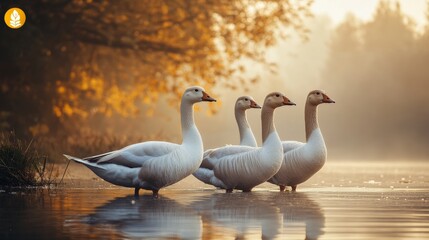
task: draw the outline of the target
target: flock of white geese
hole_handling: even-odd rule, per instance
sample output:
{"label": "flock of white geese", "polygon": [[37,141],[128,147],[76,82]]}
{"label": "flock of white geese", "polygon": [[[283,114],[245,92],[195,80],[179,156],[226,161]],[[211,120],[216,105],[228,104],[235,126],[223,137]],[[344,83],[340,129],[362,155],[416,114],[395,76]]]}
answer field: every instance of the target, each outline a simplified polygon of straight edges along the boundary
{"label": "flock of white geese", "polygon": [[181,144],[158,141],[151,141],[134,144],[115,151],[81,159],[73,156],[63,155],[69,159],[85,165],[98,176],[106,181],[119,186],[134,188],[137,197],[140,189],[152,190],[154,197],[158,197],[158,191],[162,188],[173,184],[192,174],[202,182],[224,189],[229,193],[235,189],[249,192],[256,186],[267,181],[280,187],[280,191],[284,191],[287,186],[292,186],[292,192],[296,190],[297,185],[307,180],[322,168],[326,160],[327,154],[325,143],[318,124],[317,115],[317,108],[320,103],[336,103],[320,90],[315,90],[310,92],[307,97],[305,109],[306,142],[288,141],[281,141],[277,133],[273,119],[275,109],[282,106],[296,105],[280,92],[274,92],[267,95],[262,106],[261,112],[262,134],[262,146],[258,147],[255,138],[247,120],[245,110],[252,108],[261,108],[250,96],[244,96],[237,99],[235,106],[235,115],[239,130],[240,138],[240,145],[230,145],[204,151],[202,139],[194,120],[193,104],[204,101],[212,102],[217,101],[209,96],[202,87],[195,86],[186,89],[182,96],[180,108],[181,120],[181,127],[183,140]]}

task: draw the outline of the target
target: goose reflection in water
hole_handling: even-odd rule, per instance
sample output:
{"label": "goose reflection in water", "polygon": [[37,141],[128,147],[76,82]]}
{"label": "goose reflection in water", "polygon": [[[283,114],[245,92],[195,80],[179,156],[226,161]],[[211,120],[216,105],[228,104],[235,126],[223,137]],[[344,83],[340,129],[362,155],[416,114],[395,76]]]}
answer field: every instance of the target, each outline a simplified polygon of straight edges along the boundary
{"label": "goose reflection in water", "polygon": [[279,208],[264,200],[264,193],[251,192],[249,193],[244,193],[224,194],[216,193],[202,198],[192,204],[199,213],[201,214],[203,221],[220,227],[233,230],[236,235],[236,239],[242,238],[249,234],[250,231],[262,229],[262,238],[267,239],[273,238],[280,233],[282,225],[282,215]]}
{"label": "goose reflection in water", "polygon": [[323,210],[317,201],[313,200],[310,196],[305,193],[301,192],[285,192],[285,194],[278,194],[272,193],[267,200],[273,203],[281,209],[279,210],[283,213],[284,227],[284,231],[288,233],[288,229],[293,228],[294,224],[299,223],[297,224],[304,223],[305,225],[305,239],[308,240],[317,239],[324,234],[325,218]]}
{"label": "goose reflection in water", "polygon": [[234,231],[236,239],[246,238],[250,235],[255,236],[253,232],[261,230],[261,239],[273,239],[282,236],[288,236],[288,228],[295,223],[305,223],[305,239],[317,239],[323,232],[325,218],[319,204],[303,193],[252,192],[244,194],[221,194],[217,193],[202,198],[192,204],[202,217],[203,221],[225,229],[230,229]]}
{"label": "goose reflection in water", "polygon": [[137,199],[132,196],[117,198],[100,207],[96,208],[94,213],[84,218],[84,222],[91,225],[111,225],[115,227],[119,234],[126,238],[158,238],[201,239],[202,233],[202,224],[201,217],[196,214],[196,212],[177,202],[166,197],[159,199],[154,199],[150,196],[144,195]]}

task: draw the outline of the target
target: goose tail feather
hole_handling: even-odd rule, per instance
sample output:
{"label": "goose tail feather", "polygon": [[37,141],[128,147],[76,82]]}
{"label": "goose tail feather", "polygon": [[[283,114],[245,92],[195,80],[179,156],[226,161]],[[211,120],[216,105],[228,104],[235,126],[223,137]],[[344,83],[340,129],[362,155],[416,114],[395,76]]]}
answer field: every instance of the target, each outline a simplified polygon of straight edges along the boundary
{"label": "goose tail feather", "polygon": [[63,156],[70,160],[72,160],[76,162],[81,164],[86,165],[86,166],[92,168],[90,167],[96,168],[103,169],[105,168],[101,166],[101,165],[87,161],[84,160],[76,157],[64,154],[63,155]]}

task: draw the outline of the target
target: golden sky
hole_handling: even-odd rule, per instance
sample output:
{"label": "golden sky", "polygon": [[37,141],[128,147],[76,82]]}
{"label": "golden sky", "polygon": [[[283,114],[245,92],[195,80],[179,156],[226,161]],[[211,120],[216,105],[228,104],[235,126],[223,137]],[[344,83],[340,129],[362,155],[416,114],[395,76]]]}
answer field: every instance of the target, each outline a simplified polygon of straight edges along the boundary
{"label": "golden sky", "polygon": [[[313,13],[317,15],[327,15],[330,17],[334,24],[340,23],[349,12],[356,16],[360,19],[366,21],[371,19],[379,1],[373,0],[315,0],[315,1],[312,7]],[[400,0],[398,1],[401,5],[402,11],[408,16],[409,16],[415,20],[418,29],[425,25],[426,21],[426,14],[427,10],[426,5],[427,0]]]}

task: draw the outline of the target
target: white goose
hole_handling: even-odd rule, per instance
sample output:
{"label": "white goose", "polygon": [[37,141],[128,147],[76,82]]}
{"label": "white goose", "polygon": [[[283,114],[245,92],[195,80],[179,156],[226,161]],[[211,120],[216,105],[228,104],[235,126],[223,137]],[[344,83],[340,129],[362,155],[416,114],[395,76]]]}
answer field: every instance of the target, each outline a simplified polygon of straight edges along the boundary
{"label": "white goose", "polygon": [[282,162],[283,155],[281,142],[275,128],[273,120],[273,116],[275,108],[285,105],[296,105],[281,93],[275,92],[267,95],[265,99],[261,115],[262,125],[263,147],[233,146],[227,146],[211,150],[206,155],[200,168],[193,174],[199,179],[208,184],[225,189],[229,194],[234,188],[248,192],[255,186],[264,182],[273,176],[278,170]]}
{"label": "white goose", "polygon": [[240,145],[244,146],[257,147],[257,143],[251,128],[247,120],[246,111],[247,110],[251,108],[261,108],[255,101],[251,96],[243,96],[238,98],[235,104],[234,112],[235,114],[235,118],[238,126],[240,138]]}
{"label": "white goose", "polygon": [[[237,99],[234,108],[235,118],[238,126],[240,139],[240,145],[243,146],[257,147],[257,143],[253,133],[247,120],[246,111],[251,108],[261,108],[254,100],[251,96],[242,96]],[[210,149],[205,151],[203,157],[203,161],[200,168],[205,168],[209,170],[213,170],[213,163],[207,161],[208,155],[212,153],[214,149]],[[198,174],[206,172],[203,170],[199,171],[193,173],[194,176],[201,181],[207,184],[210,184],[210,178],[206,178],[206,174]],[[210,161],[215,161],[212,157]]]}
{"label": "white goose", "polygon": [[282,142],[283,146],[284,156],[283,162],[280,169],[268,182],[278,185],[280,187],[280,191],[284,191],[286,186],[292,186],[292,191],[296,191],[297,185],[306,181],[324,166],[327,156],[327,152],[324,140],[318,124],[317,111],[318,105],[324,103],[335,103],[335,101],[331,99],[321,90],[314,90],[309,93],[306,102],[305,111],[306,143],[294,141],[286,141]]}
{"label": "white goose", "polygon": [[203,155],[203,143],[199,132],[194,122],[193,105],[198,102],[205,101],[217,101],[212,98],[200,87],[189,87],[184,93],[182,97],[180,109],[181,113],[181,124],[183,140],[182,144],[177,144],[168,142],[152,141],[139,143],[131,145],[119,150],[81,159],[66,155],[63,156],[76,162],[83,164],[93,171],[96,175],[109,182],[116,185],[135,188],[135,194],[137,197],[140,188],[152,190],[154,197],[157,197],[159,189],[168,186],[177,182],[194,172],[200,166]]}

